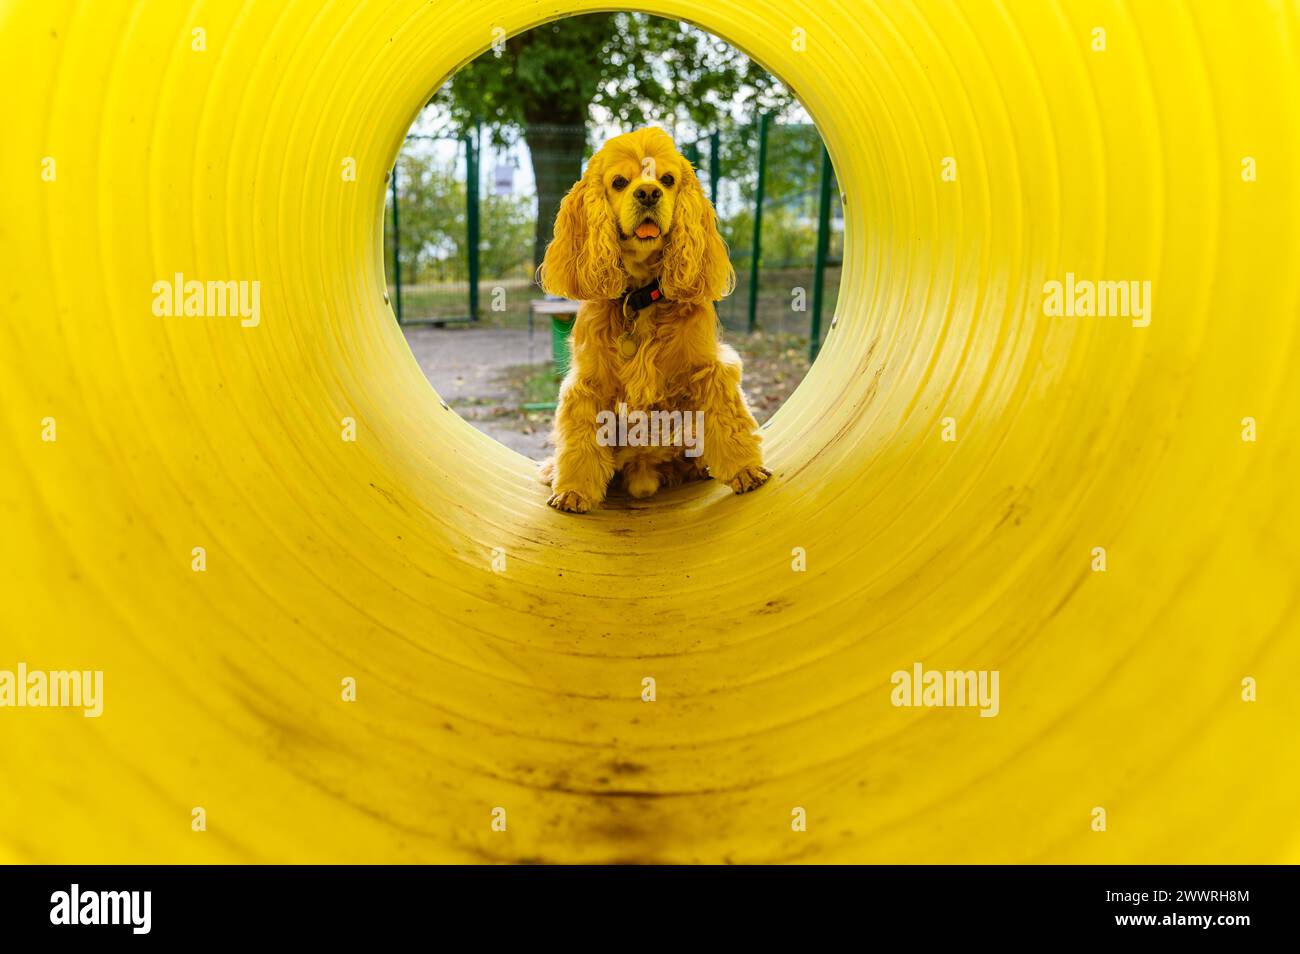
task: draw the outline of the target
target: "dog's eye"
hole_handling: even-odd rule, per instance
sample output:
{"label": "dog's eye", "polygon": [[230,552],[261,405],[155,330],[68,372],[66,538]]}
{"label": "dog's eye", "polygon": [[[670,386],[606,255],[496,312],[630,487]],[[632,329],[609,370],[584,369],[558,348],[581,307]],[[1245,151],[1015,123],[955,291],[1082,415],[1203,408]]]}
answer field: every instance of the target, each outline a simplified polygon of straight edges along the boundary
{"label": "dog's eye", "polygon": [[666,174],[659,180],[664,187],[669,188],[675,184],[675,178],[670,174]]}
{"label": "dog's eye", "polygon": [[625,177],[617,176],[611,181],[611,187],[616,191],[622,191],[628,186],[629,182]]}

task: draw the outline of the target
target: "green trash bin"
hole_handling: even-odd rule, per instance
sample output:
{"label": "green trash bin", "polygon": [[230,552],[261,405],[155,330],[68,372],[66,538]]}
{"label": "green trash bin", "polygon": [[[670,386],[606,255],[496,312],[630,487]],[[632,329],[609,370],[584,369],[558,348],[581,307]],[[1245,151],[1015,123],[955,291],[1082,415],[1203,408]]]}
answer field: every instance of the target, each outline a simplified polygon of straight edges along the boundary
{"label": "green trash bin", "polygon": [[554,369],[554,374],[557,380],[562,380],[569,370],[571,359],[571,333],[574,315],[551,315],[552,346]]}
{"label": "green trash bin", "polygon": [[[548,299],[544,301],[536,301],[531,304],[529,313],[530,335],[533,324],[534,315],[544,315],[550,318],[552,351],[553,375],[557,384],[568,372],[571,362],[571,332],[576,315],[577,303],[558,299]],[[556,408],[555,402],[543,402],[541,403],[526,403],[522,406],[525,411],[550,411]]]}

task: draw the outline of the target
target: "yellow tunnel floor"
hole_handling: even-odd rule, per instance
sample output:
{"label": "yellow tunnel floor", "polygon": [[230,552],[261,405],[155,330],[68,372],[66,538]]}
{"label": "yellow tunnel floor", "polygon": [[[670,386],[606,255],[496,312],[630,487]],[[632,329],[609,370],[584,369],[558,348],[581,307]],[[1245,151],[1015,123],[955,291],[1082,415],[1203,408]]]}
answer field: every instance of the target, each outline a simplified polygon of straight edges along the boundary
{"label": "yellow tunnel floor", "polygon": [[[495,37],[609,2],[502,0],[140,3],[13,0],[0,4],[0,83],[8,92],[0,170],[0,444],[4,558],[0,669],[103,671],[103,711],[0,707],[0,859],[12,862],[1287,862],[1300,861],[1300,516],[1296,410],[1300,387],[1300,19],[1296,2],[648,1],[638,8],[692,21],[734,43],[787,82],[819,124],[839,175],[846,211],[843,283],[822,357],[763,434],[773,481],[751,496],[699,484],[577,518],[550,511],[530,465],[445,409],[418,369],[386,304],[380,245],[386,170],[427,94]],[[922,669],[998,672],[998,711],[894,705],[895,677]],[[258,282],[258,319],[156,316],[154,284],[183,279]],[[1150,282],[1145,315],[1051,314],[1049,282]]]}

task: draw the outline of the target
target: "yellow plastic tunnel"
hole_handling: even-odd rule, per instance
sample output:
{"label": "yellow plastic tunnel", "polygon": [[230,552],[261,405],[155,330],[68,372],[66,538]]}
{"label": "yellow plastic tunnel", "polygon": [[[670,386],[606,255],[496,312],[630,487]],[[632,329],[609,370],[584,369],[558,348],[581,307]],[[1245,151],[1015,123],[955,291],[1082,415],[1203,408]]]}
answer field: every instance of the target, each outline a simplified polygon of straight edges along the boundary
{"label": "yellow plastic tunnel", "polygon": [[[0,858],[13,862],[1300,862],[1300,463],[1296,441],[1300,370],[1300,8],[1294,1],[644,0],[637,7],[695,23],[737,45],[788,83],[820,126],[840,179],[846,211],[843,282],[822,357],[763,433],[773,482],[744,498],[708,483],[575,518],[549,510],[532,466],[448,411],[418,369],[386,300],[380,241],[386,171],[430,90],[498,38],[609,0],[203,0],[0,1],[0,215],[2,592],[0,746]],[[997,673],[998,707],[898,705],[898,676],[921,671]],[[247,316],[168,316],[155,287],[177,278],[259,289]],[[24,671],[102,671],[102,713],[17,703]]]}

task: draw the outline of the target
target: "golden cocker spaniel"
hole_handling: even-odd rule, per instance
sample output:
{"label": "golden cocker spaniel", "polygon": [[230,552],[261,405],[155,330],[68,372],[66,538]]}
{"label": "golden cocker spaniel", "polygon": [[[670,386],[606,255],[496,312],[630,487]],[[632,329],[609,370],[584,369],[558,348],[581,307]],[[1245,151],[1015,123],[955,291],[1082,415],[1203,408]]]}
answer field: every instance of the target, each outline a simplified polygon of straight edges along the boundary
{"label": "golden cocker spaniel", "polygon": [[665,131],[650,127],[615,137],[590,159],[584,174],[563,200],[539,274],[545,291],[582,302],[572,331],[572,365],[561,386],[553,436],[556,454],[542,465],[541,476],[551,486],[550,507],[581,514],[600,504],[617,473],[631,497],[643,498],[687,480],[715,477],[739,494],[758,488],[771,476],[761,461],[759,429],[741,389],[742,362],[733,348],[719,341],[713,304],[732,291],[736,279],[712,208],[692,168]]}

